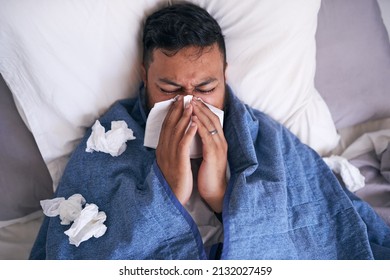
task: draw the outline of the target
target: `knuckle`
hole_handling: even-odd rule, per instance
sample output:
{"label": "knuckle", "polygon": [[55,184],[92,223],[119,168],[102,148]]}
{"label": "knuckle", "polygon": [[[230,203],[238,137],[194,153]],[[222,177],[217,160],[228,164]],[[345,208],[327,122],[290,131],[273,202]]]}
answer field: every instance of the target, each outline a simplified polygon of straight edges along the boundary
{"label": "knuckle", "polygon": [[186,148],[186,143],[184,141],[180,141],[177,146],[178,150],[179,151],[180,151]]}
{"label": "knuckle", "polygon": [[180,128],[177,126],[176,126],[172,128],[172,136],[174,137],[179,135],[180,133]]}

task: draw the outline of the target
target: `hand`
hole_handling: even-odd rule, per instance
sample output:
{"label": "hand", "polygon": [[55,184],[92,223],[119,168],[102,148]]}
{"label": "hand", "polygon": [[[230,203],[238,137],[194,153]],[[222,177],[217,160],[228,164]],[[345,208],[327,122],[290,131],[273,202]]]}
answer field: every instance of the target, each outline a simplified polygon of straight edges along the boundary
{"label": "hand", "polygon": [[[213,113],[204,103],[194,97],[191,102],[193,105],[193,115],[192,120],[197,126],[198,133],[202,141],[203,153],[203,159],[198,172],[198,190],[201,196],[216,213],[222,212],[223,200],[227,183],[226,179],[227,157],[227,143],[218,116]],[[212,133],[210,133],[216,129],[216,133],[212,134]]]}
{"label": "hand", "polygon": [[156,152],[156,156],[157,164],[162,172],[165,179],[180,202],[183,206],[188,201],[191,195],[193,187],[193,178],[190,159],[190,146],[198,128],[195,123],[191,124],[187,131],[186,130],[190,122],[191,116],[193,112],[193,108],[190,104],[183,109],[183,96],[178,96],[177,100],[171,106],[163,123]]}

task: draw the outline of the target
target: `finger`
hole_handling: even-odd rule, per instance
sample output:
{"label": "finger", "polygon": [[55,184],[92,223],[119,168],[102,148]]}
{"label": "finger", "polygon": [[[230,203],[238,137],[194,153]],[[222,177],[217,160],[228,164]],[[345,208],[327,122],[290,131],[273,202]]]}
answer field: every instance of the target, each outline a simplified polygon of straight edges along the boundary
{"label": "finger", "polygon": [[194,106],[194,112],[195,114],[206,128],[210,131],[217,129],[218,131],[222,130],[219,118],[215,113],[210,110],[210,108],[199,99],[194,98],[192,102]]}
{"label": "finger", "polygon": [[164,120],[163,125],[164,128],[170,128],[174,127],[180,118],[182,114],[183,108],[183,97],[181,96],[177,96],[170,107],[168,112]]}
{"label": "finger", "polygon": [[195,118],[198,126],[198,130],[199,134],[203,140],[211,139],[212,138],[215,140],[220,139],[220,137],[224,137],[222,128],[218,116],[211,111],[203,102],[196,100],[193,101],[194,107],[194,113],[197,118]]}
{"label": "finger", "polygon": [[182,140],[182,139],[185,135],[186,131],[189,127],[193,110],[193,106],[191,104],[187,104],[185,108],[181,117],[172,131],[172,140],[175,144],[176,143]]}
{"label": "finger", "polygon": [[203,144],[205,144],[209,142],[209,141],[218,142],[219,142],[219,140],[218,131],[216,134],[212,135],[210,131],[213,131],[214,129],[209,130],[200,120],[197,116],[193,116],[192,119],[192,120],[197,126],[197,130],[199,135],[201,139]]}
{"label": "finger", "polygon": [[172,133],[172,130],[176,125],[180,118],[182,114],[183,109],[182,96],[177,96],[176,101],[174,101],[170,107],[166,116],[163,122],[160,134],[159,143],[159,144],[166,140],[167,139],[168,141]]}
{"label": "finger", "polygon": [[191,122],[191,123],[180,142],[178,146],[178,148],[180,151],[184,151],[186,152],[182,154],[183,156],[188,157],[190,153],[191,144],[196,134],[198,128],[196,123],[195,122]]}

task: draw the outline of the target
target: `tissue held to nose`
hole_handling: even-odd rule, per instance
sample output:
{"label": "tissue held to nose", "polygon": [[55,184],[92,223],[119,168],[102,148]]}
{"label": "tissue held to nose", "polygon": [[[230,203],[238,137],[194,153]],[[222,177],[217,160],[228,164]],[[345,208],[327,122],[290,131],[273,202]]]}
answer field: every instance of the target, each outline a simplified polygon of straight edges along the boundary
{"label": "tissue held to nose", "polygon": [[[169,100],[156,103],[151,110],[147,119],[144,142],[144,146],[155,149],[157,147],[162,126],[166,116],[172,103],[176,101],[176,97]],[[190,158],[200,158],[202,155],[202,144],[199,135],[196,135],[191,145],[190,152]],[[221,110],[209,104],[204,102],[209,108],[212,112],[218,116],[222,127],[223,126],[224,112]],[[186,95],[183,99],[183,106],[186,106],[192,99],[194,95]]]}

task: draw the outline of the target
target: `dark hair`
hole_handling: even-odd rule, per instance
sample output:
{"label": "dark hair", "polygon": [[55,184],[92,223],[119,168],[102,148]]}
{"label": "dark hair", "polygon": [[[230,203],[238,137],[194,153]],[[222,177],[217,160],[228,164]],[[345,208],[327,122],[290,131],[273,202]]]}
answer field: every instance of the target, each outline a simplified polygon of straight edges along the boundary
{"label": "dark hair", "polygon": [[183,2],[160,9],[149,16],[146,20],[143,32],[143,63],[147,69],[153,59],[152,54],[155,49],[159,49],[164,50],[167,55],[173,55],[185,47],[194,46],[200,47],[200,52],[216,43],[220,50],[226,65],[226,52],[225,43],[221,28],[215,19],[204,9],[191,3]]}

